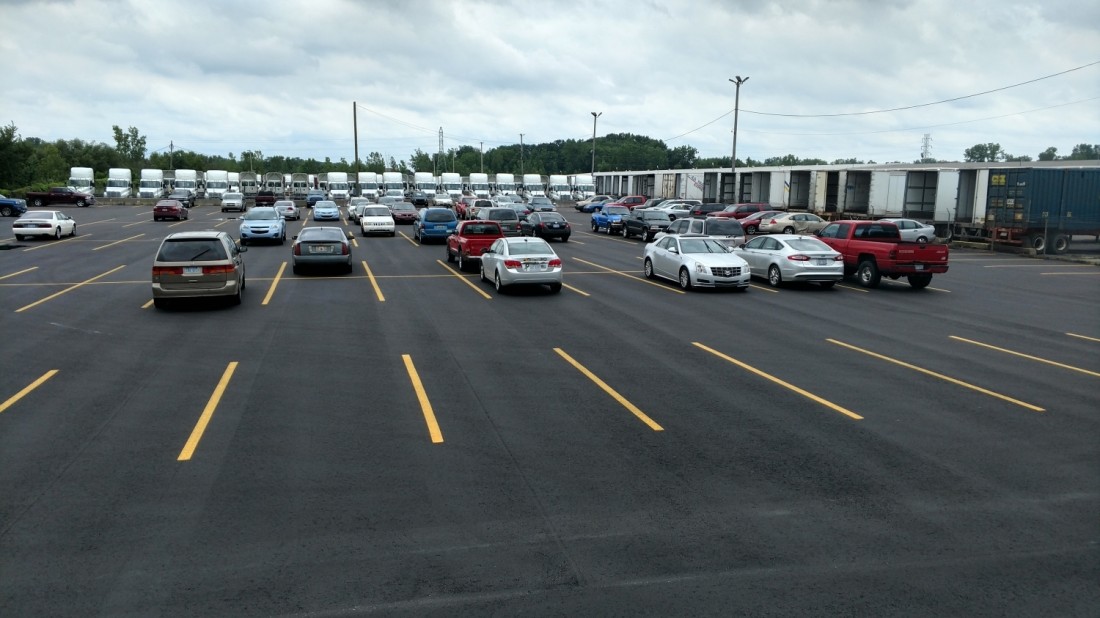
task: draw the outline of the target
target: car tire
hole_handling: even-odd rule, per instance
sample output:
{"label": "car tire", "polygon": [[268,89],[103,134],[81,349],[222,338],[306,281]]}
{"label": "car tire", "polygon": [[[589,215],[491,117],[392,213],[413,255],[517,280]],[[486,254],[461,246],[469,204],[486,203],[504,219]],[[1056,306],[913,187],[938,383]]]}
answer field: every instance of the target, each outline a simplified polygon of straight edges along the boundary
{"label": "car tire", "polygon": [[757,226],[753,225],[748,225],[748,226],[744,228],[747,235],[755,235],[757,232]]}
{"label": "car tire", "polygon": [[564,242],[568,242],[569,238],[569,235],[565,235],[561,237],[561,241]]}
{"label": "car tire", "polygon": [[296,275],[300,275],[302,272],[302,268],[299,264],[294,264],[292,267],[292,272]]}
{"label": "car tire", "polygon": [[878,270],[877,265],[873,260],[865,260],[860,262],[857,268],[856,274],[858,282],[862,287],[871,288],[877,287],[881,280],[881,275]]}
{"label": "car tire", "polygon": [[595,221],[592,221],[591,226],[593,234],[594,233],[598,232],[598,226]]}
{"label": "car tire", "polygon": [[248,239],[247,239],[243,237],[241,238],[240,238],[239,242],[241,246],[247,246],[248,244]]}
{"label": "car tire", "polygon": [[37,207],[41,207],[45,204],[42,198],[37,198],[33,200],[33,206]]}
{"label": "car tire", "polygon": [[562,284],[560,283],[553,283],[549,285],[551,293],[560,293],[562,288]]}
{"label": "car tire", "polygon": [[458,270],[463,272],[467,269],[468,265],[467,261],[465,261],[461,252],[458,253],[457,260],[457,264]]}
{"label": "car tire", "polygon": [[921,244],[925,244],[929,241],[927,237],[922,235],[917,238],[916,241],[917,242]]}
{"label": "car tire", "polygon": [[502,293],[503,287],[504,287],[500,279],[499,272],[494,272],[494,282],[493,280],[495,290],[499,293]]}
{"label": "car tire", "polygon": [[243,289],[239,286],[236,294],[231,297],[231,304],[235,306],[239,306],[242,301],[242,297]]}
{"label": "car tire", "polygon": [[0,215],[5,217],[12,216],[12,207],[5,205],[0,207]]}
{"label": "car tire", "polygon": [[75,237],[76,235],[76,225],[74,224],[69,234],[69,237]]}
{"label": "car tire", "polygon": [[448,263],[452,263],[456,261],[456,259],[455,255],[451,253],[449,246],[446,249],[446,253],[447,261]]}
{"label": "car tire", "polygon": [[60,226],[59,226],[55,228],[54,232],[54,236],[55,240],[56,240],[60,239],[62,235]]}
{"label": "car tire", "polygon": [[690,290],[692,286],[690,278],[690,273],[686,267],[681,267],[678,280],[681,289],[686,290]]}
{"label": "car tire", "polygon": [[286,238],[285,231],[281,234],[281,235],[279,239],[279,244],[281,245],[285,245]]}
{"label": "car tire", "polygon": [[628,230],[627,226],[624,225],[621,230],[621,234],[624,239],[628,239],[630,238],[630,234]]}
{"label": "car tire", "polygon": [[922,289],[928,286],[932,280],[932,274],[920,274],[918,275],[908,275],[907,280],[910,286],[914,289]]}
{"label": "car tire", "polygon": [[86,206],[86,202],[82,199],[76,201],[75,205],[78,207],[84,207]]}
{"label": "car tire", "polygon": [[352,274],[354,270],[353,266],[349,261],[349,263],[345,265],[343,270],[344,274]]}
{"label": "car tire", "polygon": [[486,276],[485,275],[484,266],[480,264],[479,269],[479,281],[483,282],[487,280]]}
{"label": "car tire", "polygon": [[652,263],[650,259],[646,258],[644,262],[644,276],[648,279],[654,279],[654,272]]}
{"label": "car tire", "polygon": [[788,234],[794,234],[796,229],[792,226],[788,226],[783,229],[783,233]]}
{"label": "car tire", "polygon": [[773,287],[780,287],[782,284],[782,276],[779,267],[775,265],[770,265],[768,272],[768,283]]}

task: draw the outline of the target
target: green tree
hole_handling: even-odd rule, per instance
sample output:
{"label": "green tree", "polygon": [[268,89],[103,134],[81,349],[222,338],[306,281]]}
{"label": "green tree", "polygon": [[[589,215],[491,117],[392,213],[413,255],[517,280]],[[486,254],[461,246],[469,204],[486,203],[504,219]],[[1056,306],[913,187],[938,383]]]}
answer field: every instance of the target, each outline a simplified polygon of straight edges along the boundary
{"label": "green tree", "polygon": [[1038,155],[1038,161],[1053,161],[1058,159],[1057,152],[1057,148],[1052,146],[1046,149]]}
{"label": "green tree", "polygon": [[120,163],[124,163],[127,165],[132,165],[141,161],[145,158],[146,146],[146,137],[139,134],[138,129],[132,126],[124,133],[119,126],[113,124],[112,129],[116,145],[115,149],[120,158]]}
{"label": "green tree", "polygon": [[987,143],[985,144],[977,144],[970,148],[964,150],[964,160],[967,162],[988,162],[1003,161],[1005,155],[999,143]]}
{"label": "green tree", "polygon": [[1082,143],[1075,146],[1068,158],[1072,160],[1091,160],[1100,159],[1100,144],[1090,144]]}

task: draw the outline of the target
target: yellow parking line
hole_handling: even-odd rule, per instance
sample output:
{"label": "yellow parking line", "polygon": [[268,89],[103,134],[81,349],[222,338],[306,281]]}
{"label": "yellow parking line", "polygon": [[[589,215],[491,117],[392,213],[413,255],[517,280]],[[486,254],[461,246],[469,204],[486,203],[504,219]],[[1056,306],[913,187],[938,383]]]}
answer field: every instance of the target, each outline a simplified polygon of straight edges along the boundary
{"label": "yellow parking line", "polygon": [[962,381],[921,367],[839,341],[828,337],[826,341],[876,358],[944,380],[949,382],[1026,408],[1038,412],[1044,412],[1045,409]]}
{"label": "yellow parking line", "polygon": [[0,405],[0,413],[2,413],[12,406],[28,394],[59,372],[59,370],[54,369],[47,372],[1,404]]}
{"label": "yellow parking line", "polygon": [[43,303],[73,290],[88,284],[122,269],[126,266],[123,265],[74,285],[57,292],[35,302],[18,309],[15,312],[19,313]]}
{"label": "yellow parking line", "polygon": [[1100,338],[1096,338],[1077,334],[1067,332],[1066,335],[1073,337],[1079,338],[1096,342],[1100,342]]}
{"label": "yellow parking line", "polygon": [[356,238],[352,238],[351,240],[353,247],[358,248],[359,246],[358,241]]}
{"label": "yellow parking line", "polygon": [[[1016,264],[988,265],[982,267],[984,268],[1014,268],[1037,267],[1049,267],[1052,265],[1045,263],[1041,263],[1037,264],[1033,263],[1027,264]],[[1087,264],[1063,264],[1058,266],[1073,267],[1088,267],[1093,265]]]}
{"label": "yellow parking line", "polygon": [[197,447],[214,412],[223,395],[234,372],[238,365],[237,360],[229,363],[219,382],[207,403],[191,434],[176,461],[189,461]]}
{"label": "yellow parking line", "polygon": [[949,338],[994,350],[1054,366],[1079,372],[1096,377],[1100,377],[1100,373],[1034,356],[980,342],[952,335]]}
{"label": "yellow parking line", "polygon": [[681,294],[685,294],[684,291],[659,283],[643,278],[635,277],[613,269],[605,267],[595,263],[579,258],[574,257],[572,259],[604,270],[610,273],[616,274],[630,279],[652,285],[661,289]]}
{"label": "yellow parking line", "polygon": [[281,279],[286,267],[287,262],[282,262],[276,275],[272,281],[268,291],[261,305],[264,306],[268,305],[272,297],[277,286]]}
{"label": "yellow parking line", "polygon": [[582,295],[586,297],[590,297],[590,294],[583,291],[567,284],[562,283],[564,287],[574,292]]}
{"label": "yellow parking line", "polygon": [[131,240],[141,237],[146,234],[142,233],[128,238],[112,242],[108,244],[97,247],[92,249],[92,251],[97,251],[101,249],[109,247]]}
{"label": "yellow parking line", "polygon": [[79,239],[84,239],[93,235],[91,234],[83,234],[79,236],[70,237],[50,243],[44,243],[37,246],[24,249],[23,251],[26,252],[32,251],[54,246]]}
{"label": "yellow parking line", "polygon": [[403,353],[402,358],[404,363],[414,390],[415,391],[433,443],[443,443],[444,440],[439,426],[433,410],[421,380],[416,370],[410,355]]}
{"label": "yellow parking line", "polygon": [[1100,276],[1100,272],[1044,272],[1039,274],[1042,276]]}
{"label": "yellow parking line", "polygon": [[0,280],[10,278],[22,274],[32,271],[38,268],[37,266],[15,272],[4,276],[0,276]]}
{"label": "yellow parking line", "polygon": [[774,289],[770,287],[767,287],[751,283],[750,283],[749,287],[773,293],[779,293],[779,290]]}
{"label": "yellow parking line", "polygon": [[366,261],[364,259],[361,263],[365,270],[378,299],[380,302],[384,302],[385,298],[373,274]]}
{"label": "yellow parking line", "polygon": [[141,307],[141,309],[147,309],[154,305],[154,301],[155,300],[151,299],[144,303]]}
{"label": "yellow parking line", "polygon": [[663,428],[610,386],[560,348],[554,348],[555,352],[599,387],[654,431],[663,431]]}
{"label": "yellow parking line", "polygon": [[145,221],[139,221],[134,223],[126,224],[121,226],[122,228],[126,228],[139,225],[140,225],[147,222]]}
{"label": "yellow parking line", "polygon": [[400,232],[401,237],[405,238],[408,241],[413,245],[418,247],[420,246],[414,239],[407,235],[403,232]]}
{"label": "yellow parking line", "polygon": [[837,284],[836,288],[837,287],[845,289],[859,292],[868,294],[869,290],[857,287],[850,286],[841,284]]}
{"label": "yellow parking line", "polygon": [[466,277],[453,269],[441,260],[436,260],[438,264],[440,264],[461,281],[483,296],[486,299],[492,300],[492,297],[479,287],[468,281]]}
{"label": "yellow parking line", "polygon": [[103,223],[116,220],[118,218],[111,218],[107,219],[83,223],[80,223],[81,227],[85,227],[96,224]]}
{"label": "yellow parking line", "polygon": [[863,417],[843,407],[833,403],[785,381],[753,367],[697,342],[693,342],[693,345],[714,355],[775,383],[855,420],[862,420]]}

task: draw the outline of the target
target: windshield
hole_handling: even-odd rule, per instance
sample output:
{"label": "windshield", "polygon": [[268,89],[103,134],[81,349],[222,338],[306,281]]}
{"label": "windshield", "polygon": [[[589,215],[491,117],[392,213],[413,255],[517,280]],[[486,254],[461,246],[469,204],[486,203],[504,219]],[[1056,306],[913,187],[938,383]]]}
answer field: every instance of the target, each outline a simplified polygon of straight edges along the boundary
{"label": "windshield", "polygon": [[329,242],[343,242],[346,238],[342,230],[330,228],[313,228],[304,228],[299,235],[298,240],[308,242],[312,241]]}
{"label": "windshield", "polygon": [[385,207],[370,206],[363,209],[362,216],[390,216],[390,210]]}
{"label": "windshield", "polygon": [[530,203],[535,204],[553,204],[549,198],[541,197],[533,197]]}
{"label": "windshield", "polygon": [[514,210],[510,209],[490,209],[486,215],[486,219],[499,221],[510,220],[517,220],[518,216]]}
{"label": "windshield", "polygon": [[603,209],[604,214],[609,215],[626,215],[630,213],[630,211],[627,207],[617,206],[608,206]]}
{"label": "windshield", "polygon": [[226,192],[228,193],[223,193],[222,198],[224,200],[239,200],[243,198],[243,194],[234,192]]}
{"label": "windshield", "polygon": [[279,218],[274,209],[264,208],[254,208],[245,213],[243,218],[246,220],[266,220],[277,219]]}
{"label": "windshield", "polygon": [[684,239],[680,241],[681,252],[684,254],[721,253],[728,253],[726,246],[715,240],[709,239]]}
{"label": "windshield", "polygon": [[640,211],[640,218],[644,220],[652,220],[668,222],[670,221],[668,216],[661,212],[651,211],[647,211],[643,210],[645,211]]}
{"label": "windshield", "polygon": [[743,229],[739,222],[730,219],[708,218],[706,233],[717,235],[744,235]]}

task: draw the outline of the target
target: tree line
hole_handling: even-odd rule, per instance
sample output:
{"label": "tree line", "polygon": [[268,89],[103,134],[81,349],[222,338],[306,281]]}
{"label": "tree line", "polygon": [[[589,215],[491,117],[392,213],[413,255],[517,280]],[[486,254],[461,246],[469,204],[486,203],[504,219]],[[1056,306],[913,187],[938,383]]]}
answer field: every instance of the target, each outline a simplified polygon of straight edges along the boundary
{"label": "tree line", "polygon": [[[137,179],[141,168],[246,171],[310,172],[399,171],[406,174],[416,171],[457,172],[465,176],[472,172],[537,173],[541,175],[586,173],[592,170],[592,141],[571,139],[535,144],[497,146],[484,151],[466,144],[442,153],[427,153],[418,149],[401,161],[373,151],[358,161],[290,157],[254,150],[215,156],[181,149],[148,153],[146,139],[137,128],[112,126],[114,145],[74,139],[48,142],[37,137],[21,137],[14,123],[0,128],[0,190],[16,194],[66,182],[73,166],[90,167],[98,174],[97,187],[104,187],[108,168],[130,168]],[[687,144],[670,148],[663,141],[629,133],[615,133],[596,138],[595,172],[670,169],[709,169],[730,167],[730,157],[700,157],[696,148]],[[789,155],[736,161],[739,167],[877,163],[855,159],[826,160]],[[964,162],[1031,161],[1030,156],[1011,156],[995,143],[985,143],[964,150]],[[1073,147],[1070,156],[1059,156],[1057,148],[1051,146],[1037,155],[1039,161],[1100,159],[1100,144],[1081,143]],[[935,163],[948,161],[920,158],[912,163]]]}

